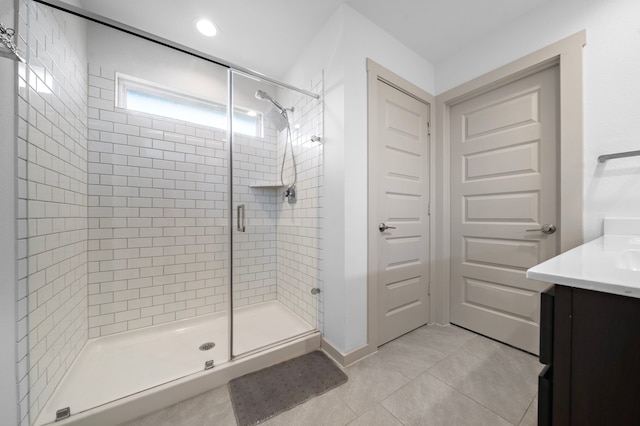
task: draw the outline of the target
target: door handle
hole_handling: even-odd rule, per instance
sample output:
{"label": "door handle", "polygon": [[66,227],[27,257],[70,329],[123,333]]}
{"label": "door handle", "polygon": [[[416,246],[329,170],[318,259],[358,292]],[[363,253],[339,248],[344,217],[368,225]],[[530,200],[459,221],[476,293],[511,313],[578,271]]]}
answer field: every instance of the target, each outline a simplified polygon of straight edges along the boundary
{"label": "door handle", "polygon": [[396,229],[396,227],[386,225],[385,223],[380,223],[378,226],[379,231],[382,232],[386,231],[388,229]]}
{"label": "door handle", "polygon": [[245,204],[241,204],[237,206],[237,230],[241,232],[245,232],[246,227],[245,226]]}
{"label": "door handle", "polygon": [[542,228],[536,229],[529,229],[525,231],[530,232],[541,232],[545,234],[551,234],[555,233],[557,229],[555,225],[551,224],[546,224],[541,227]]}

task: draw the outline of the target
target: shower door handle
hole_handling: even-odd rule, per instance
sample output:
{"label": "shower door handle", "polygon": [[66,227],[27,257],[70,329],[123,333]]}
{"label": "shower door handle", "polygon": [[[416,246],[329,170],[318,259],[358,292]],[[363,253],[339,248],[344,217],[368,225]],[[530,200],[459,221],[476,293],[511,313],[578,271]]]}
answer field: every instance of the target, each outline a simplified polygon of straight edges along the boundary
{"label": "shower door handle", "polygon": [[245,224],[245,204],[241,204],[237,206],[237,230],[241,232],[245,232],[246,227]]}

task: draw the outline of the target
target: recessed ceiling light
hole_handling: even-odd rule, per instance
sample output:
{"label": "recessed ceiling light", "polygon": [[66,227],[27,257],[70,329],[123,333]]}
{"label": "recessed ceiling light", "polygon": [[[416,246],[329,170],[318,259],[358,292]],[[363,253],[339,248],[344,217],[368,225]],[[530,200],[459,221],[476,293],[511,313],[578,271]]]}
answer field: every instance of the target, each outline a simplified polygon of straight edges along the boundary
{"label": "recessed ceiling light", "polygon": [[214,24],[210,21],[206,19],[201,19],[196,22],[196,28],[204,35],[210,37],[212,37],[216,35],[218,31]]}
{"label": "recessed ceiling light", "polygon": [[251,117],[255,117],[257,116],[257,112],[255,111],[249,111],[248,110],[247,115]]}

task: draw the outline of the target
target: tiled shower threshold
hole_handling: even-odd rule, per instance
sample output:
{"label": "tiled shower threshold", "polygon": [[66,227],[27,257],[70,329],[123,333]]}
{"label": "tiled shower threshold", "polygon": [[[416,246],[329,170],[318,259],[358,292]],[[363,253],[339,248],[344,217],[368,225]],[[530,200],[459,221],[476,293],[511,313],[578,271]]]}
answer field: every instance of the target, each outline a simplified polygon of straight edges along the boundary
{"label": "tiled shower threshold", "polygon": [[[237,362],[226,363],[228,355],[228,322],[226,314],[218,313],[196,318],[184,320],[89,340],[36,420],[35,426],[51,423],[55,420],[57,410],[68,407],[73,415],[148,389],[192,375],[203,373],[206,361],[213,360],[215,366],[210,372]],[[234,317],[234,354],[242,354],[313,331],[312,327],[279,302],[271,301],[236,309]],[[216,343],[212,349],[203,351],[200,346],[207,343]]]}

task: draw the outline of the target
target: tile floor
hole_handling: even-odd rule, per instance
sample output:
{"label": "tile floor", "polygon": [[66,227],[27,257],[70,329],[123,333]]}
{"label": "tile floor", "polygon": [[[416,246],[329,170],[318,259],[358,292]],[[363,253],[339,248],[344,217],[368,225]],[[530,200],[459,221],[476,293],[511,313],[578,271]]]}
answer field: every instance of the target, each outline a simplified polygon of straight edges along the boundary
{"label": "tile floor", "polygon": [[[316,425],[356,425],[360,426],[443,425],[533,426],[537,424],[537,376],[542,368],[536,357],[454,326],[443,327],[431,325],[422,327],[381,347],[378,353],[365,359],[346,369],[350,380],[344,385],[279,415],[262,424],[267,426]],[[169,426],[236,425],[227,386],[223,386],[126,424],[126,426]]]}

